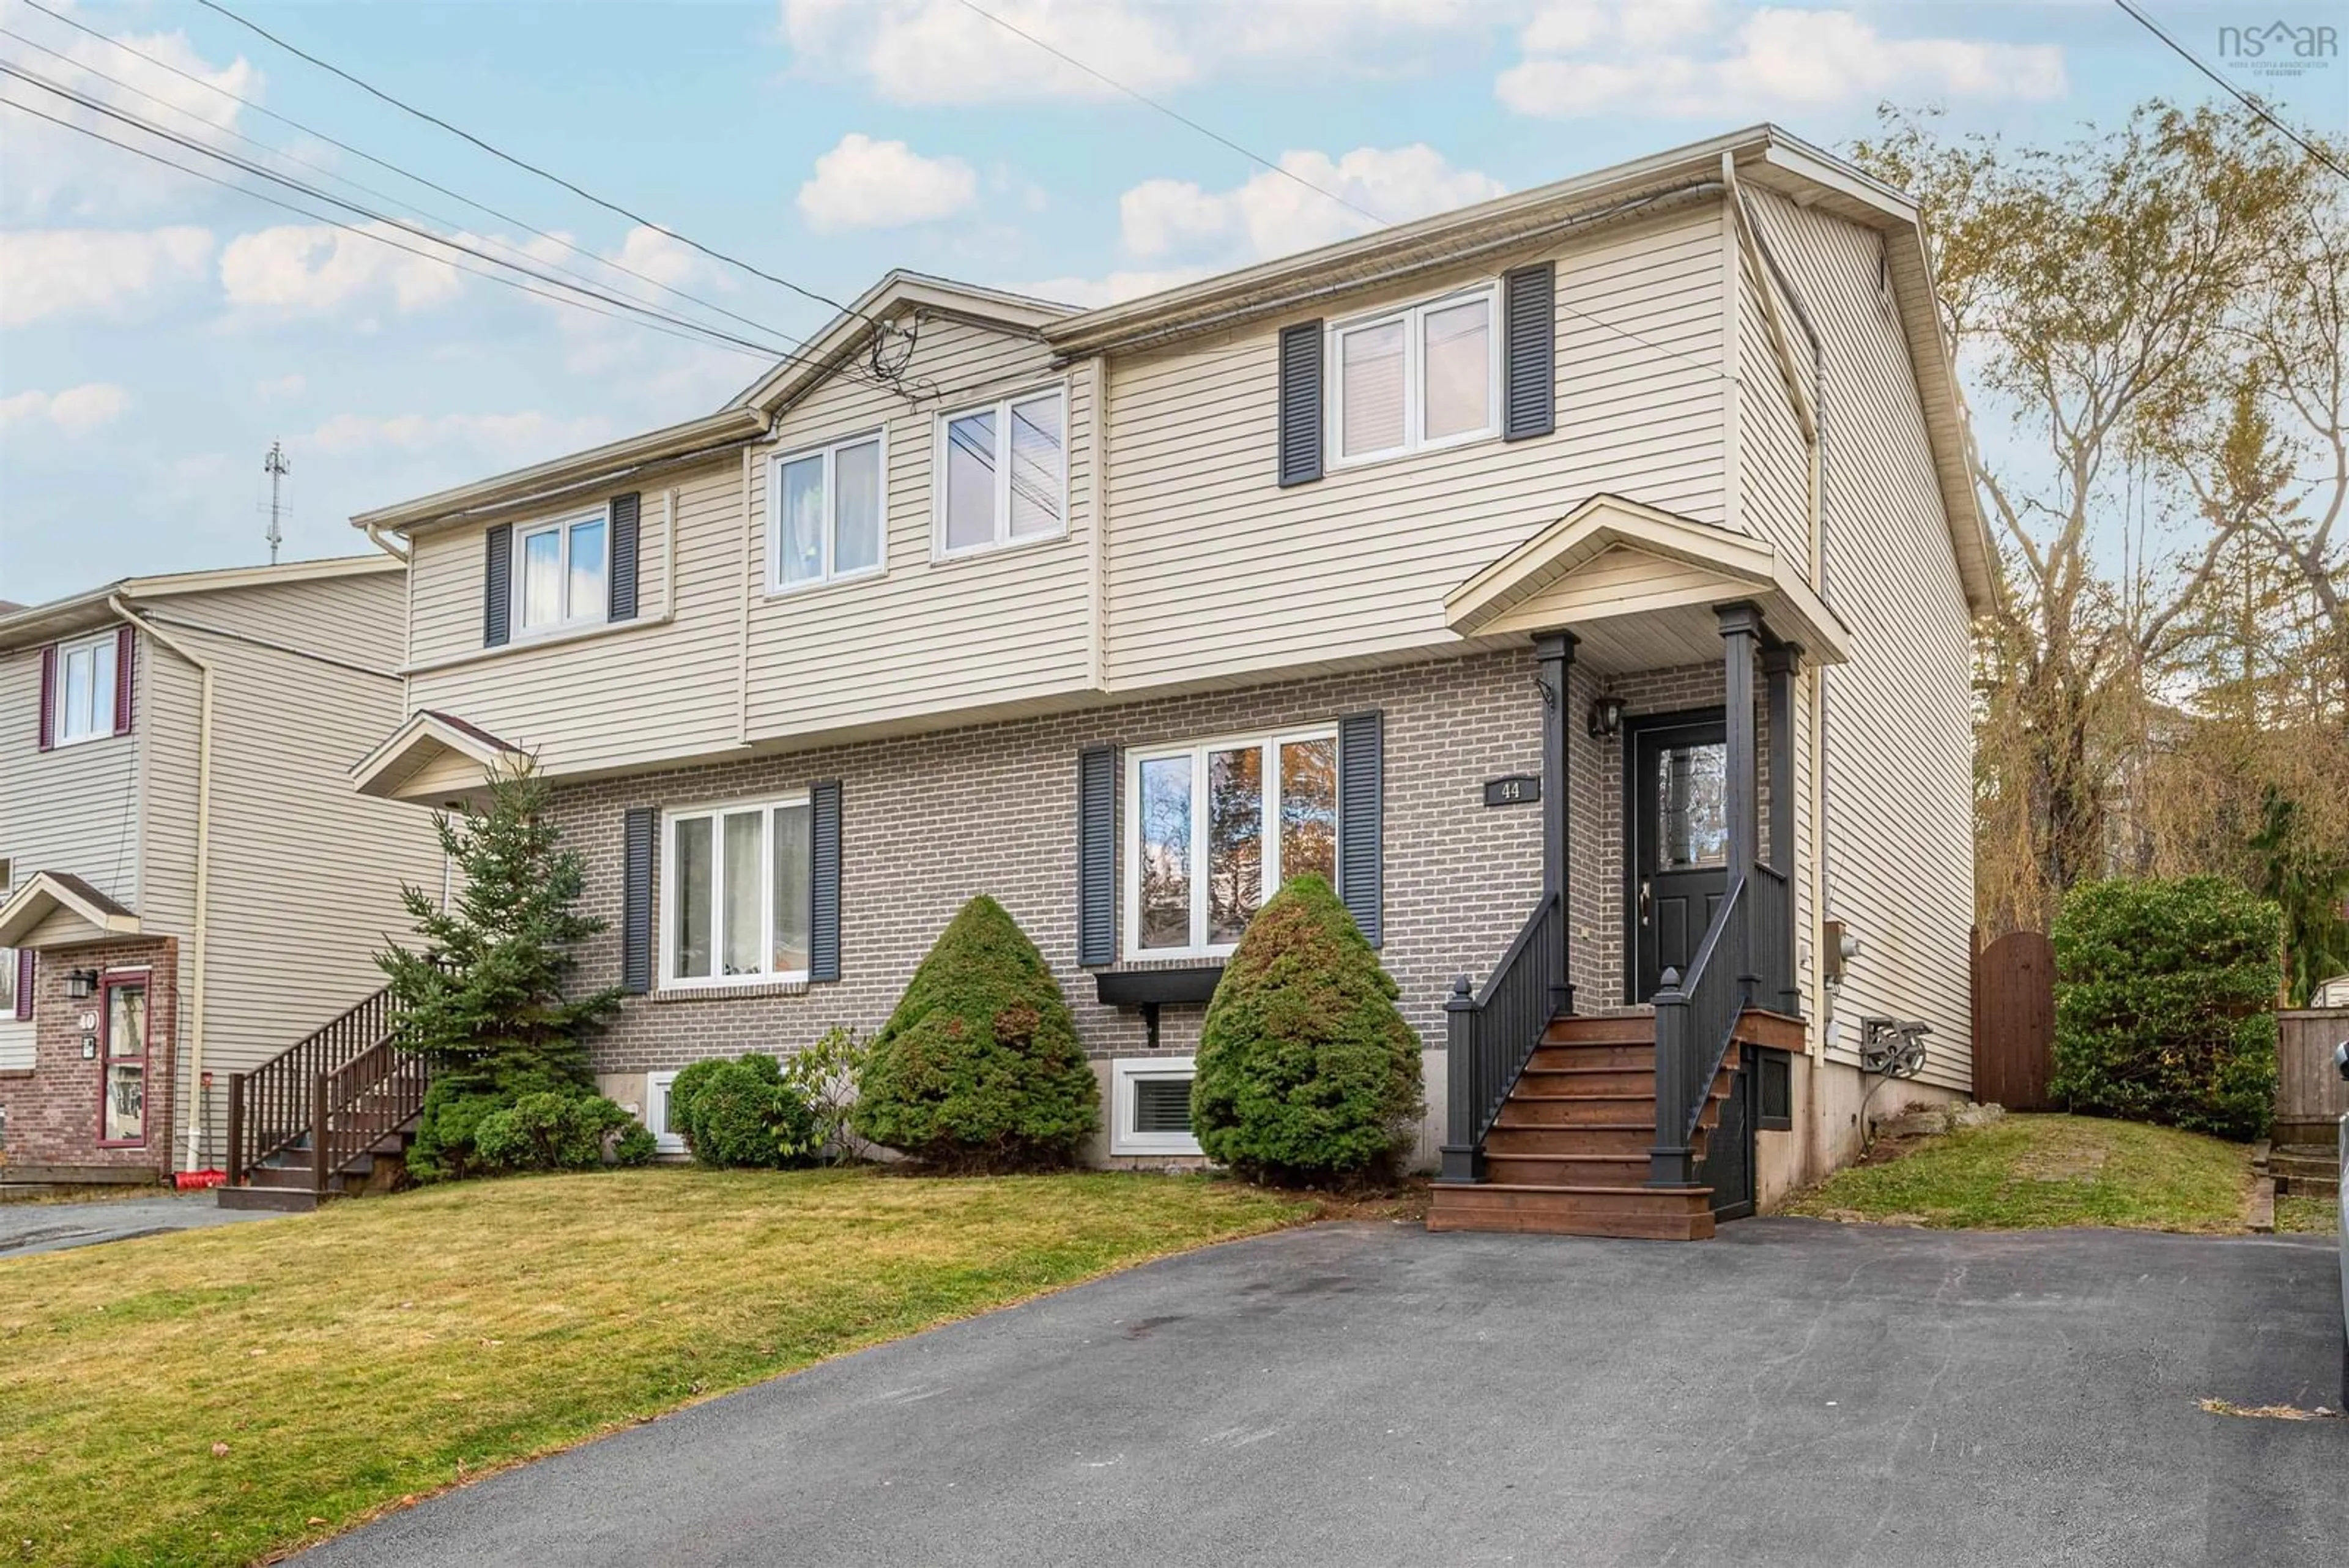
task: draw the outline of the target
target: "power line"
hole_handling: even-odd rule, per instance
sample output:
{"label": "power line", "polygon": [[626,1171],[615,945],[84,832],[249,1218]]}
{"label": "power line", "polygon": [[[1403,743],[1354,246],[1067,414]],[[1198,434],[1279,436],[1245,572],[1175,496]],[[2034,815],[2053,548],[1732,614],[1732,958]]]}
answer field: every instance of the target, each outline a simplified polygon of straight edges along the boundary
{"label": "power line", "polygon": [[[804,345],[804,341],[616,261],[601,256],[564,236],[546,231],[243,97],[57,11],[36,0],[22,0],[25,5],[100,42],[254,112],[500,221],[671,294],[761,331]],[[10,31],[11,36],[103,79],[115,79]],[[168,101],[119,80],[115,84],[160,103]],[[346,183],[388,200],[398,200],[337,175]],[[423,210],[403,202],[409,212]],[[279,154],[306,163],[290,153]]]}
{"label": "power line", "polygon": [[[1333,202],[1384,228],[1390,222],[1342,195],[1313,182],[1246,147],[1228,137],[1123,83],[971,0],[957,0],[962,6],[1120,92],[1273,172]],[[1557,309],[1669,358],[1674,358],[1733,384],[1739,383],[1738,376],[1654,341],[1639,333],[1560,301],[1556,301]],[[212,0],[199,1],[218,10]]]}
{"label": "power line", "polygon": [[2345,181],[2349,181],[2349,170],[2323,149],[2281,120],[2257,97],[2245,93],[2191,53],[2128,0],[2115,0],[2116,5],[2197,70],[2241,103],[2261,119],[2299,146],[2302,151]]}
{"label": "power line", "polygon": [[845,315],[854,316],[885,331],[885,325],[845,304],[709,246],[592,192],[568,180],[509,152],[440,117],[408,103],[349,72],[289,43],[213,0],[198,0],[199,4],[298,57],[346,81],[394,108],[452,134],[505,162],[544,179],[602,208],[663,234],[715,259],[739,268]]}

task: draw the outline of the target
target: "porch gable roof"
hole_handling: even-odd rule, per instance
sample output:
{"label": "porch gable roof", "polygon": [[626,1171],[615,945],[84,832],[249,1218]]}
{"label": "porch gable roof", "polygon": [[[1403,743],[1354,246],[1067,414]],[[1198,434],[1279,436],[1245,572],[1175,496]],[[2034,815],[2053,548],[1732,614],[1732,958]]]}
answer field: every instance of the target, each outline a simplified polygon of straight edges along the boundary
{"label": "porch gable roof", "polygon": [[[350,772],[358,793],[377,798],[440,803],[471,796],[485,787],[488,772],[508,759],[526,755],[523,748],[450,713],[419,709]],[[451,775],[463,775],[461,784]]]}
{"label": "porch gable roof", "polygon": [[71,939],[77,941],[140,935],[142,926],[137,914],[98,890],[82,877],[69,873],[45,871],[37,872],[0,908],[0,948],[63,945],[54,940],[36,943],[28,939],[54,915],[61,913],[88,929],[75,929]]}
{"label": "porch gable roof", "polygon": [[[1625,628],[1601,625],[1637,617],[1689,619],[1688,612],[1747,599],[1759,605],[1774,635],[1802,646],[1813,663],[1841,663],[1849,658],[1849,633],[1833,611],[1768,542],[1613,495],[1592,497],[1485,567],[1447,596],[1444,609],[1450,628],[1464,637],[1478,638],[1564,628],[1586,635],[1622,632]],[[1697,646],[1711,647],[1709,628],[1700,628]],[[1685,640],[1684,628],[1666,633]]]}

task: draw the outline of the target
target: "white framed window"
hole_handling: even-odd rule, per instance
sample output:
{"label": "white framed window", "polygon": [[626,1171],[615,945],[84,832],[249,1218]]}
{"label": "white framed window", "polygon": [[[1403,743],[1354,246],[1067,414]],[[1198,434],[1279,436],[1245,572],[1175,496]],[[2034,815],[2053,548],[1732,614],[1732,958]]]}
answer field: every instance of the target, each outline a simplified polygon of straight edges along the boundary
{"label": "white framed window", "polygon": [[682,1128],[672,1124],[669,1112],[669,1091],[678,1075],[673,1070],[647,1073],[642,1123],[655,1135],[657,1152],[663,1154],[685,1154],[688,1149]]}
{"label": "white framed window", "polygon": [[1066,530],[1066,398],[1064,389],[1056,388],[938,416],[935,425],[934,556],[944,558],[1063,535]]}
{"label": "white framed window", "polygon": [[[17,1004],[17,989],[20,961],[17,950],[0,946],[0,1029],[14,1022]],[[5,890],[0,890],[0,896],[5,896]]]}
{"label": "white framed window", "polygon": [[1129,958],[1208,957],[1230,953],[1257,909],[1288,877],[1310,872],[1335,881],[1338,742],[1334,727],[1131,751],[1127,759],[1125,829],[1126,950]]}
{"label": "white framed window", "polygon": [[1199,1155],[1203,1152],[1193,1133],[1190,1116],[1190,1095],[1195,1069],[1195,1057],[1123,1058],[1112,1062],[1112,1119],[1110,1147],[1111,1155]]}
{"label": "white framed window", "polygon": [[53,722],[52,738],[55,744],[67,744],[113,735],[116,728],[119,635],[111,629],[99,637],[57,647],[51,697]]}
{"label": "white framed window", "polygon": [[806,794],[769,800],[672,811],[665,818],[662,912],[662,988],[674,989],[807,980],[812,916],[812,809]]}
{"label": "white framed window", "polygon": [[1335,323],[1329,328],[1328,443],[1333,467],[1476,441],[1497,434],[1501,393],[1497,288],[1488,283],[1379,314]]}
{"label": "white framed window", "polygon": [[514,529],[512,573],[512,623],[519,635],[543,634],[606,620],[609,611],[609,523],[606,508],[599,508],[592,513]]}
{"label": "white framed window", "polygon": [[885,569],[886,455],[885,433],[876,431],[823,447],[778,455],[770,460],[768,473],[768,590],[771,593],[878,574]]}

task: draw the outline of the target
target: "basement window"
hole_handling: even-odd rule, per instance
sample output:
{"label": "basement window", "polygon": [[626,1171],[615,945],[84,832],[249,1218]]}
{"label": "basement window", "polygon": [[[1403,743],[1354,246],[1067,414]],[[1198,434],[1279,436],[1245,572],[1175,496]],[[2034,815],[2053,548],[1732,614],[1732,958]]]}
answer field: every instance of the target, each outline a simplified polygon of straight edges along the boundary
{"label": "basement window", "polygon": [[1175,1155],[1197,1157],[1203,1152],[1191,1130],[1190,1096],[1195,1073],[1194,1057],[1125,1058],[1112,1063],[1112,1127],[1109,1152],[1113,1156]]}

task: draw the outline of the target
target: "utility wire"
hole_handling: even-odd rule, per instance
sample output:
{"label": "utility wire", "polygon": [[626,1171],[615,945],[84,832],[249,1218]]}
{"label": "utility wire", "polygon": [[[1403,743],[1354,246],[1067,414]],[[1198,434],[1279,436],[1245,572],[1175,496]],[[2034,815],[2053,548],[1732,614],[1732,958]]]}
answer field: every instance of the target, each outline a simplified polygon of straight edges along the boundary
{"label": "utility wire", "polygon": [[2345,181],[2349,181],[2349,170],[2319,145],[2309,140],[2273,114],[2256,96],[2245,93],[2195,56],[2128,0],[2115,0],[2116,5],[2197,70],[2241,103],[2261,119],[2299,146],[2303,151]]}
{"label": "utility wire", "polygon": [[724,348],[772,361],[772,351],[696,337],[649,320],[636,319],[533,287],[509,275],[485,271],[398,241],[176,161],[162,155],[12,99],[0,98],[0,108],[18,111],[218,187],[316,222],[374,240],[393,248],[561,304],[711,347]]}
{"label": "utility wire", "polygon": [[[971,0],[957,0],[962,6],[1108,86],[1266,169],[1333,202],[1382,227],[1392,226],[1391,222],[1340,193],[1307,179],[1171,107],[1135,89]],[[1556,308],[1666,357],[1679,360],[1732,384],[1739,384],[1740,377],[1557,299]],[[218,10],[213,0],[198,1]]]}
{"label": "utility wire", "polygon": [[436,115],[408,103],[357,76],[288,42],[213,0],[198,0],[199,4],[298,57],[346,81],[390,106],[447,131],[505,162],[544,179],[598,206],[687,245],[695,250],[846,315],[856,317],[885,331],[884,324],[848,305],[709,246],[595,194],[557,174],[514,155]]}
{"label": "utility wire", "polygon": [[[47,6],[39,0],[22,0],[25,5],[100,42],[271,119],[502,222],[760,331],[804,345],[804,340],[600,254],[563,235],[550,233],[253,101]],[[119,81],[118,85],[160,102],[167,101]],[[79,62],[68,62],[102,78],[105,74]],[[421,212],[410,203],[402,202],[410,212]],[[368,189],[347,179],[345,182],[363,190]],[[22,36],[10,32],[8,36],[28,43]],[[33,44],[52,56],[58,52]]]}

